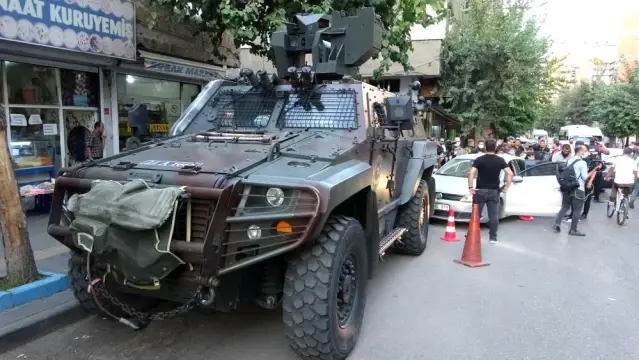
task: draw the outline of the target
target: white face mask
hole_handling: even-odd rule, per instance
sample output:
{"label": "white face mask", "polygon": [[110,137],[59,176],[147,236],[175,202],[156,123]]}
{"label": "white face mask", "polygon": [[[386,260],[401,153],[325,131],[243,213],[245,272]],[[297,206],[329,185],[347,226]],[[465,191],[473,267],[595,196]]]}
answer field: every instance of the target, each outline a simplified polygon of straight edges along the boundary
{"label": "white face mask", "polygon": [[484,145],[483,144],[479,144],[478,147],[479,149],[483,149],[484,147]]}

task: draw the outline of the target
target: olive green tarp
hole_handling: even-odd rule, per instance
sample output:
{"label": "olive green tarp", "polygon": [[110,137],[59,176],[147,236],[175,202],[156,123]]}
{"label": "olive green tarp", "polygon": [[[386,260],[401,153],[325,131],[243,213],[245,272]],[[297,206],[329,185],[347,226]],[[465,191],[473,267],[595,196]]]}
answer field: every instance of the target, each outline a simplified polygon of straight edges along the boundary
{"label": "olive green tarp", "polygon": [[119,279],[132,285],[147,286],[156,283],[185,262],[170,252],[170,244],[175,223],[177,203],[184,190],[178,187],[156,188],[151,187],[142,180],[134,180],[123,184],[112,181],[94,181],[91,190],[83,194],[74,194],[67,203],[67,208],[73,215],[71,226],[74,244],[91,253],[99,262],[107,264],[112,271],[122,274],[125,279]]}

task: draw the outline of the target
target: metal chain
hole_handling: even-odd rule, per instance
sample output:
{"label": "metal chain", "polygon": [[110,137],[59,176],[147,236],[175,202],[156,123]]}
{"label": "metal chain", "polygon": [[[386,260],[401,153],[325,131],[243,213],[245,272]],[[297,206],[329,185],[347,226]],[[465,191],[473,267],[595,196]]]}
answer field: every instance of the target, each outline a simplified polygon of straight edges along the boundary
{"label": "metal chain", "polygon": [[92,288],[98,295],[110,301],[114,305],[126,313],[142,321],[163,320],[171,318],[185,313],[193,309],[200,304],[201,298],[201,289],[199,288],[190,300],[183,304],[173,309],[167,311],[151,313],[144,313],[123,302],[108,292],[102,283],[94,285]]}

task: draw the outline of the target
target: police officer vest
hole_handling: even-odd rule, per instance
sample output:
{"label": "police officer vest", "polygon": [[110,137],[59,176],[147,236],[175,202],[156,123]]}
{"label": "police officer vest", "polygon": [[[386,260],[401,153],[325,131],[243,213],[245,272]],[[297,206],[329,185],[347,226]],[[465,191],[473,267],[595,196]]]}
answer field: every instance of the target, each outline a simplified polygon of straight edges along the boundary
{"label": "police officer vest", "polygon": [[601,160],[601,154],[599,150],[599,146],[594,145],[590,145],[589,148],[590,156],[592,160]]}

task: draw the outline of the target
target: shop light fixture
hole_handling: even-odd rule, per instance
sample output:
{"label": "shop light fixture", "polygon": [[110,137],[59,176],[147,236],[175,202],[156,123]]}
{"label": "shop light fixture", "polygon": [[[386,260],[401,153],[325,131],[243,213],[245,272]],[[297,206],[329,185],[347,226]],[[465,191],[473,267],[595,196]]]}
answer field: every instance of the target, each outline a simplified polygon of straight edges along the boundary
{"label": "shop light fixture", "polygon": [[126,79],[127,83],[131,83],[130,84],[135,82],[135,78],[134,77],[130,75],[126,75]]}

